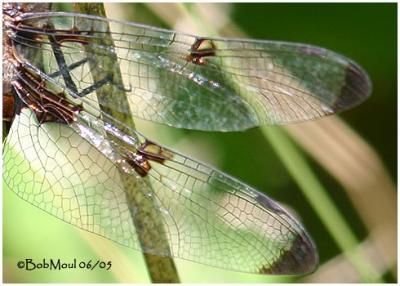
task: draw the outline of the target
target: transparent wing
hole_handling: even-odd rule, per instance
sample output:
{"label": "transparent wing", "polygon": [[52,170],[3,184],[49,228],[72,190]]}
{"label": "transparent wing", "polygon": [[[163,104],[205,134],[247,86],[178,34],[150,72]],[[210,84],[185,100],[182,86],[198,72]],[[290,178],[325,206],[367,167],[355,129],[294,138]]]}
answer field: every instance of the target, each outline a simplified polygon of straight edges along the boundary
{"label": "transparent wing", "polygon": [[[93,16],[58,12],[26,14],[21,25],[15,28],[14,40],[20,44],[20,54],[28,54],[29,49],[41,48],[47,61],[44,72],[83,97],[107,86],[126,91],[130,106],[123,105],[120,98],[114,95],[102,100],[102,108],[126,114],[131,113],[140,118],[183,128],[220,131],[242,130],[264,124],[283,124],[314,119],[353,107],[368,97],[371,91],[371,84],[367,74],[357,64],[342,56],[322,48],[307,45],[281,42],[222,38],[199,37],[127,22],[121,22]],[[92,79],[93,69],[105,72],[116,68],[121,68],[123,82],[116,82],[112,78]],[[59,46],[65,58],[64,68],[69,70],[71,79],[62,74],[54,55],[54,44]],[[112,41],[104,42],[105,34],[112,35]],[[52,45],[49,38],[57,39]],[[54,26],[49,29],[48,22]]]}
{"label": "transparent wing", "polygon": [[160,206],[164,210],[163,215],[171,240],[171,251],[176,256],[210,265],[247,272],[277,274],[293,274],[306,273],[314,270],[318,260],[315,248],[302,226],[281,207],[265,195],[253,189],[237,180],[210,167],[176,153],[172,153],[174,157],[163,164],[152,164],[153,168],[149,173],[152,186],[159,199]]}
{"label": "transparent wing", "polygon": [[[125,149],[106,148],[114,143],[104,138],[104,133],[95,129],[96,119],[86,115],[70,126],[51,123],[39,125],[35,116],[29,109],[24,109],[14,121],[4,149],[4,181],[15,193],[28,202],[66,222],[85,230],[101,235],[129,247],[159,255],[176,257],[227,269],[254,273],[293,274],[310,272],[315,268],[318,259],[314,245],[301,225],[284,209],[265,195],[217,170],[160,146],[169,158],[163,162],[150,161],[151,168],[146,176],[140,176],[126,164],[121,163],[126,156],[122,150],[136,152],[140,142],[147,140],[137,133],[139,141],[131,140],[132,144]],[[140,246],[138,236],[145,237],[161,227],[165,233],[165,241],[152,241],[144,248]],[[142,220],[141,227],[135,227],[135,221],[145,210],[139,206],[145,203],[150,204],[160,216]],[[140,205],[132,200],[133,190],[123,185],[124,177],[133,178],[137,185],[133,191],[140,192]]]}

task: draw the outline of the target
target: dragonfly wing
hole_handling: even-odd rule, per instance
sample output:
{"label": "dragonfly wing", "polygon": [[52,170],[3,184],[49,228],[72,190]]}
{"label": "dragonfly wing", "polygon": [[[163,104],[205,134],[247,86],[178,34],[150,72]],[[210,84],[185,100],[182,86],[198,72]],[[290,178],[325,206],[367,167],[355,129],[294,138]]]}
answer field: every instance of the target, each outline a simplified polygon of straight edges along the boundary
{"label": "dragonfly wing", "polygon": [[27,202],[70,224],[90,232],[95,233],[135,249],[141,249],[132,220],[118,171],[111,162],[69,127],[65,125],[50,123],[39,125],[34,113],[27,109],[23,109],[19,116],[16,116],[5,142],[3,152],[3,181],[10,189]]}
{"label": "dragonfly wing", "polygon": [[[129,145],[121,149],[120,145],[114,145],[114,149],[125,159],[135,157],[127,154],[136,154],[142,160],[134,164],[124,162],[123,169],[125,173],[140,176],[140,183],[149,186],[141,190],[146,192],[145,197],[153,199],[152,206],[158,211],[163,222],[171,256],[181,258],[214,266],[243,272],[277,274],[297,274],[310,272],[316,268],[318,257],[314,244],[300,223],[283,208],[265,195],[235,179],[211,167],[152,142],[138,132],[111,118],[104,118],[109,139],[115,142],[123,141]],[[97,126],[95,118],[83,111],[83,116],[80,124]],[[94,145],[101,140],[95,135],[88,135],[86,128],[80,134]],[[144,250],[152,253],[160,248],[150,248]],[[156,246],[164,244],[159,241],[154,241]],[[145,167],[136,173],[139,165]],[[99,128],[95,133],[100,134],[103,129]],[[109,157],[116,162],[124,161]],[[127,133],[119,131],[127,129]],[[109,152],[103,152],[106,156]]]}
{"label": "dragonfly wing", "polygon": [[[72,225],[101,236],[131,248],[163,256],[171,256],[169,249],[169,241],[159,233],[146,238],[152,231],[164,231],[164,221],[162,216],[156,217],[149,215],[153,213],[159,213],[159,209],[146,210],[145,203],[157,206],[152,189],[143,179],[132,174],[121,173],[114,161],[106,157],[95,147],[69,126],[51,123],[39,124],[34,113],[25,108],[16,116],[9,133],[4,144],[3,160],[4,164],[3,180],[6,186],[27,202],[52,215]],[[138,186],[127,187],[124,176],[129,176],[130,181]],[[107,143],[103,142],[103,152]],[[146,245],[142,245],[145,238]],[[132,191],[139,192],[133,195]],[[164,239],[162,242],[156,238]]]}
{"label": "dragonfly wing", "polygon": [[[367,74],[355,63],[340,55],[325,49],[308,45],[269,41],[262,41],[222,38],[199,37],[127,22],[121,22],[93,16],[65,13],[50,12],[28,16],[26,22],[34,26],[40,26],[40,23],[51,22],[57,30],[41,30],[34,32],[40,35],[41,43],[35,45],[48,53],[49,60],[46,73],[54,76],[61,84],[68,85],[63,76],[58,73],[60,68],[54,59],[53,52],[46,37],[50,35],[58,35],[61,47],[78,94],[93,93],[104,85],[113,85],[118,89],[125,89],[130,106],[121,105],[120,98],[111,96],[102,103],[104,108],[118,109],[119,112],[128,113],[127,108],[134,115],[143,119],[183,128],[218,131],[229,131],[242,130],[264,124],[283,124],[314,119],[353,107],[367,98],[371,91],[371,84]],[[95,68],[106,71],[114,66],[118,66],[121,70],[123,82],[118,84],[111,79],[106,79],[100,84],[91,78],[91,69]],[[114,42],[106,46],[102,40],[106,32],[110,33]],[[89,64],[90,60],[84,57],[90,49],[89,57],[100,59],[95,66]],[[22,43],[28,49],[28,45],[20,34],[16,40]],[[111,26],[112,33],[107,29]]]}
{"label": "dragonfly wing", "polygon": [[[87,129],[86,139],[74,129],[65,125],[50,123],[39,125],[33,113],[26,108],[15,119],[4,148],[4,182],[19,196],[33,205],[75,226],[108,238],[128,247],[159,255],[176,257],[209,265],[244,272],[278,274],[296,274],[311,272],[316,266],[318,259],[315,247],[305,230],[287,211],[265,195],[217,170],[160,146],[169,158],[162,163],[148,160],[151,167],[146,175],[139,176],[133,169],[122,172],[111,149],[105,152],[105,138],[94,129]],[[155,229],[162,230],[166,236],[154,236],[143,248],[138,237],[146,237]],[[152,218],[144,215],[139,228],[135,222],[145,212],[144,202],[160,215]],[[128,188],[123,183],[123,177],[129,177],[137,183],[136,187]],[[140,201],[132,199],[133,192],[140,192]]]}
{"label": "dragonfly wing", "polygon": [[270,198],[237,180],[211,167],[164,148],[164,152],[169,152],[172,156],[162,164],[154,162],[149,173],[150,182],[163,210],[162,213],[170,236],[171,250],[174,256],[214,266],[243,272],[277,274],[297,274],[310,272],[314,270],[318,262],[317,253],[313,243],[304,229],[289,213]]}

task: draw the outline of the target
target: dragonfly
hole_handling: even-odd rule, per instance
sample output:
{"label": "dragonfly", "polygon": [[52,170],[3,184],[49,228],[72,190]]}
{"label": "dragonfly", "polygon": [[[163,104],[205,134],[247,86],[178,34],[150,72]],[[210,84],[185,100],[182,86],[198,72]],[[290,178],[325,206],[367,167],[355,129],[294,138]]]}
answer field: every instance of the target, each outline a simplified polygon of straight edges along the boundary
{"label": "dragonfly", "polygon": [[4,116],[13,122],[5,142],[3,156],[5,167],[3,180],[17,195],[31,204],[76,227],[94,233],[131,248],[155,255],[177,258],[235,271],[264,274],[304,274],[314,271],[318,263],[318,253],[314,242],[296,216],[265,194],[214,168],[148,139],[128,122],[134,117],[179,128],[208,131],[240,131],[266,124],[286,124],[316,119],[352,108],[366,99],[371,94],[371,82],[366,72],[354,61],[326,49],[305,44],[260,40],[197,36],[135,23],[70,12],[41,11],[32,4],[3,4],[4,30],[3,90]]}

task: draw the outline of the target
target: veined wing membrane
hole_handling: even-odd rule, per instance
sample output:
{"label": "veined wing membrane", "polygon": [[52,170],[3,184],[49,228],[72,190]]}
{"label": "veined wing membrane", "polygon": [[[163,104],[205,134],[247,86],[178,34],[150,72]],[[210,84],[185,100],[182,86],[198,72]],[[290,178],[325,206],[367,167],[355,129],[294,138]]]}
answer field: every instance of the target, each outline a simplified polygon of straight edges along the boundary
{"label": "veined wing membrane", "polygon": [[[65,80],[59,72],[59,68],[52,55],[52,50],[48,38],[54,36],[61,48],[79,94],[85,95],[94,92],[90,69],[85,57],[88,48],[93,57],[105,59],[95,68],[107,70],[112,64],[119,65],[122,73],[123,83],[116,83],[111,79],[105,79],[103,83],[126,91],[130,106],[122,106],[118,97],[111,96],[101,103],[106,107],[124,113],[130,107],[132,114],[140,118],[179,127],[192,129],[222,131],[242,130],[264,124],[282,124],[313,119],[344,110],[361,102],[370,94],[371,86],[368,76],[357,64],[340,55],[322,48],[306,45],[281,42],[221,38],[201,37],[125,22],[116,21],[94,16],[60,12],[26,14],[23,21],[26,25],[15,29],[37,34],[34,45],[25,40],[21,32],[14,40],[24,44],[24,49],[40,48],[49,53],[49,61],[44,73],[54,76],[61,84]],[[114,46],[106,46],[100,41],[111,25]],[[54,25],[54,29],[31,29],[28,25],[38,27],[49,22]],[[118,57],[118,63],[112,61],[114,52]]]}
{"label": "veined wing membrane", "polygon": [[[265,195],[217,170],[165,148],[149,142],[141,134],[137,133],[138,140],[113,130],[109,137],[120,136],[126,139],[125,147],[113,145],[116,141],[108,140],[100,130],[111,130],[100,127],[103,123],[83,110],[78,120],[69,126],[51,123],[39,125],[35,116],[29,109],[24,109],[17,118],[5,145],[4,161],[8,166],[4,174],[4,182],[26,201],[73,225],[103,236],[134,249],[141,249],[136,233],[141,231],[135,228],[131,215],[141,211],[140,206],[132,205],[125,193],[131,191],[125,189],[121,182],[121,176],[134,176],[140,186],[134,189],[143,194],[143,198],[152,200],[152,204],[160,213],[158,220],[148,219],[148,230],[155,223],[162,224],[167,235],[170,252],[157,248],[157,242],[141,250],[158,255],[168,255],[226,269],[255,273],[286,274],[306,273],[314,269],[318,259],[314,245],[301,225],[285,210]],[[134,154],[144,154],[138,151],[149,152],[146,158],[151,167],[140,176],[129,159]],[[153,160],[151,154],[161,154],[165,160]]]}
{"label": "veined wing membrane", "polygon": [[[13,40],[21,44],[17,46],[19,54],[24,55],[24,49],[41,47],[49,56],[46,68],[40,71],[29,63],[29,59],[23,60],[16,76],[16,92],[30,91],[32,103],[51,104],[61,104],[60,98],[72,101],[76,111],[64,120],[65,125],[50,123],[39,125],[32,114],[26,116],[27,109],[20,113],[19,118],[28,118],[27,124],[17,121],[15,135],[10,134],[5,153],[5,162],[15,162],[19,153],[28,158],[19,162],[30,162],[31,166],[11,164],[4,176],[6,183],[25,200],[69,223],[109,238],[129,247],[160,255],[167,255],[234,270],[258,273],[289,274],[304,273],[313,270],[317,262],[317,256],[313,243],[299,223],[283,209],[266,196],[221,172],[149,141],[136,131],[119,122],[96,105],[89,95],[104,85],[127,89],[126,84],[116,83],[113,78],[104,78],[99,86],[90,76],[91,72],[81,46],[97,52],[88,56],[110,59],[114,48],[96,45],[94,34],[101,30],[97,25],[77,33],[78,20],[67,35],[54,25],[38,28],[21,25]],[[160,213],[158,220],[148,219],[148,230],[156,223],[165,229],[170,250],[159,249],[157,241],[143,248],[139,246],[137,235],[142,235],[141,229],[135,229],[134,220],[137,213],[141,211],[140,205],[133,205],[128,196],[134,191],[141,193]],[[211,56],[215,52],[214,41],[197,40],[185,58],[176,57],[185,63],[176,71],[169,70],[168,74],[179,77],[186,68],[203,68],[205,54]],[[126,176],[137,180],[138,188],[127,188],[119,182]],[[56,61],[50,54],[55,53],[60,45],[64,59]],[[196,73],[188,83],[204,87]],[[150,66],[136,62],[140,76],[142,67],[146,76]],[[108,61],[98,63],[97,69],[106,69]],[[64,73],[68,73],[75,84],[68,83]],[[214,71],[219,66],[210,64],[206,70]],[[170,45],[181,42],[174,35]],[[9,146],[15,146],[20,148],[15,154]],[[36,37],[25,37],[27,33],[37,33]],[[110,97],[110,103],[117,104],[117,98]],[[38,170],[38,175],[29,172],[34,169]],[[123,65],[121,56],[117,64]],[[214,82],[215,87],[219,87],[220,82]],[[146,45],[141,44],[141,53]],[[37,132],[42,132],[44,136],[38,136]],[[129,82],[129,88],[136,88]],[[22,74],[29,71],[30,76]],[[63,112],[61,107],[56,111]]]}
{"label": "veined wing membrane", "polygon": [[185,259],[197,261],[206,264],[240,271],[261,273],[282,274],[306,273],[313,270],[318,260],[315,249],[304,229],[284,210],[265,195],[226,175],[212,168],[191,159],[168,150],[172,155],[171,159],[166,161],[162,164],[152,164],[153,168],[149,172],[151,184],[167,211],[163,213],[168,229],[176,231],[172,237],[171,251]]}

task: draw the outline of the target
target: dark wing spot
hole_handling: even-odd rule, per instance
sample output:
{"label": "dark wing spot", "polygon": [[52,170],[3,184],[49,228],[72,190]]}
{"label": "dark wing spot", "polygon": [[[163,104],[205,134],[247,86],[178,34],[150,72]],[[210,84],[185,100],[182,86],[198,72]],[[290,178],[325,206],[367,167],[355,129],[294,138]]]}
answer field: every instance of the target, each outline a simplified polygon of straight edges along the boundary
{"label": "dark wing spot", "polygon": [[284,251],[280,257],[271,265],[267,265],[261,268],[259,272],[261,274],[270,274],[289,275],[293,275],[304,274],[312,272],[315,270],[319,260],[317,252],[313,243],[308,237],[308,234],[303,233],[297,236],[293,242],[290,248]]}
{"label": "dark wing spot", "polygon": [[[272,265],[266,265],[260,269],[260,273],[267,274],[302,274],[311,272],[315,269],[318,262],[318,257],[316,249],[313,243],[305,231],[301,231],[301,233],[296,235],[289,249],[286,249]],[[287,212],[275,202],[264,195],[260,194],[256,199],[263,207],[277,214],[283,214],[288,217]]]}
{"label": "dark wing spot", "polygon": [[144,177],[147,175],[151,168],[151,166],[148,161],[145,157],[141,155],[136,153],[132,153],[131,155],[130,153],[128,158],[125,158],[127,162],[136,172],[138,174],[142,177]]}
{"label": "dark wing spot", "polygon": [[354,63],[350,62],[346,70],[345,80],[339,96],[333,106],[333,111],[343,110],[347,109],[359,104],[367,98],[370,94],[372,89],[372,85],[370,80],[366,72],[360,67]]}
{"label": "dark wing spot", "polygon": [[207,57],[211,56],[215,56],[216,46],[214,42],[210,39],[204,38],[196,38],[196,39],[192,46],[191,45],[190,55],[187,56],[186,59],[189,62],[200,65],[205,63],[205,62],[204,58]]}
{"label": "dark wing spot", "polygon": [[156,144],[149,141],[147,141],[142,144],[142,146],[138,149],[137,153],[149,160],[151,160],[162,164],[165,160],[170,159],[172,159],[173,155],[172,153],[166,150],[162,147]]}

